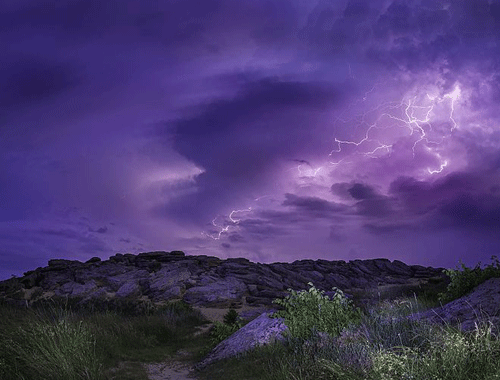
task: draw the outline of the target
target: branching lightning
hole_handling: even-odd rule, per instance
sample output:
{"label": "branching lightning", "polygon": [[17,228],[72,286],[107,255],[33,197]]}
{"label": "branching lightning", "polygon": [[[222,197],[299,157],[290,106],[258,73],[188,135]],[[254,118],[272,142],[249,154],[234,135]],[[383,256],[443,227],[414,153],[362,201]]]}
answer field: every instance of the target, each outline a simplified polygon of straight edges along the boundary
{"label": "branching lightning", "polygon": [[[212,225],[215,227],[220,228],[222,229],[218,232],[218,236],[216,238],[203,232],[201,234],[209,237],[215,240],[219,240],[223,232],[227,232],[230,226],[228,223],[228,225],[224,227],[220,226],[215,223],[217,217],[212,220]],[[239,210],[232,210],[229,216],[229,219],[232,223],[237,225],[240,221],[241,219],[237,220],[233,219],[233,215],[234,213],[243,212],[247,212],[251,211],[251,207],[247,208],[249,209]]]}
{"label": "branching lightning", "polygon": [[[441,173],[450,163],[450,158],[443,158],[440,153],[428,145],[434,145],[438,146],[443,143],[444,139],[450,137],[452,132],[459,127],[454,118],[455,105],[461,94],[460,86],[458,83],[452,91],[441,97],[427,93],[422,101],[417,102],[417,96],[398,102],[385,102],[357,117],[359,121],[355,128],[365,125],[369,126],[364,136],[360,141],[342,140],[335,137],[334,141],[337,146],[328,156],[329,165],[336,167],[341,164],[353,163],[344,157],[335,162],[330,159],[336,153],[341,153],[344,145],[350,145],[358,148],[375,143],[375,148],[364,152],[354,151],[354,155],[361,155],[375,159],[380,157],[380,153],[391,155],[393,146],[398,137],[389,136],[393,141],[383,141],[381,137],[372,136],[376,132],[394,128],[408,131],[406,136],[418,136],[412,146],[412,155],[415,159],[415,150],[418,144],[424,144],[425,150],[436,157],[440,163],[439,168],[426,167],[426,172],[430,175]],[[436,110],[437,105],[446,101],[450,101],[450,112],[448,118],[452,124],[448,135],[440,135],[440,141],[432,141],[429,134],[433,130],[432,123],[433,114]],[[247,209],[231,211],[224,225],[215,224],[217,217],[212,220],[212,225],[219,230],[215,236],[202,232],[203,235],[215,240],[220,240],[222,234],[229,231],[229,227],[238,225],[241,220],[232,218],[235,213],[252,212],[252,207]],[[300,178],[315,178],[324,166],[314,168],[307,160],[294,160],[298,165],[286,171],[297,170]],[[370,125],[366,120],[371,112],[380,114]],[[370,91],[366,92],[363,98],[354,103],[366,101],[367,97],[381,83],[377,83]],[[271,195],[265,195],[253,200],[257,201]],[[336,121],[340,120],[345,123],[349,122],[338,117]],[[353,75],[349,65],[349,76]],[[395,115],[397,110],[400,116]]]}
{"label": "branching lightning", "polygon": [[[323,167],[319,167],[315,169],[313,167],[308,161],[304,160],[298,160],[296,159],[292,161],[298,162],[300,163],[296,168],[292,168],[285,171],[291,171],[289,170],[297,169],[301,177],[305,176],[308,177],[315,177],[317,174],[322,168]],[[309,166],[309,174],[305,174],[307,173],[302,169],[301,170],[301,166],[303,166],[305,165]]]}
{"label": "branching lightning", "polygon": [[[409,129],[409,136],[418,135],[418,139],[413,143],[412,150],[413,159],[415,156],[415,149],[418,144],[424,142],[428,144],[441,144],[445,137],[449,137],[454,129],[458,129],[458,125],[453,117],[455,109],[455,102],[460,97],[461,91],[458,83],[452,92],[446,94],[442,97],[426,94],[427,99],[430,104],[426,105],[417,105],[416,96],[398,104],[392,102],[384,103],[367,112],[362,115],[360,124],[368,124],[365,120],[368,114],[373,112],[382,111],[382,112],[375,122],[371,124],[360,141],[342,140],[335,137],[334,140],[337,145],[337,149],[332,150],[328,156],[342,152],[342,145],[353,145],[357,147],[370,142],[374,142],[378,145],[373,150],[360,153],[355,151],[355,154],[361,154],[368,157],[376,158],[375,153],[384,149],[389,155],[393,144],[383,142],[376,138],[370,136],[371,130],[385,130],[392,127],[405,128]],[[432,131],[431,116],[437,104],[444,102],[447,99],[451,99],[449,120],[452,124],[449,135],[441,137],[441,141],[431,141],[428,137],[428,132]],[[439,153],[434,152],[435,157],[439,159],[441,163],[439,170],[431,170],[431,168],[427,168],[427,172],[431,174],[440,173],[449,163],[449,159],[443,160]],[[396,109],[403,108],[403,117],[398,117],[386,110]],[[394,120],[394,124],[383,126],[379,126],[385,119]],[[338,165],[342,160],[335,162],[329,162],[333,165]],[[427,151],[431,151],[430,147],[426,146]],[[423,115],[419,117],[418,114],[423,112]]]}

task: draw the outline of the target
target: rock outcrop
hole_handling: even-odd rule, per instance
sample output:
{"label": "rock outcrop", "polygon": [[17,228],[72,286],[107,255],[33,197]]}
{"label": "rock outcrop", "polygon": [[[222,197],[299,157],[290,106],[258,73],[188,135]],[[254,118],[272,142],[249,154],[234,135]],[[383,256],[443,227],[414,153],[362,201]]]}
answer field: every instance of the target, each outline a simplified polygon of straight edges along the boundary
{"label": "rock outcrop", "polygon": [[96,257],[84,262],[56,259],[48,261],[48,266],[26,272],[23,277],[0,281],[0,298],[16,304],[32,304],[48,298],[68,298],[79,304],[95,302],[134,301],[157,303],[173,300],[182,300],[194,306],[237,307],[243,304],[250,306],[271,306],[273,299],[286,296],[288,287],[297,290],[308,289],[311,281],[317,289],[329,291],[336,287],[347,293],[358,290],[375,289],[379,286],[392,286],[401,290],[432,282],[447,285],[449,279],[442,268],[423,267],[418,265],[409,266],[397,260],[392,262],[386,259],[339,261],[315,260],[302,260],[291,263],[275,263],[267,264],[255,263],[243,258],[230,258],[225,260],[204,255],[187,256],[181,251],[166,252],[150,252],[138,254],[117,254],[104,261]]}

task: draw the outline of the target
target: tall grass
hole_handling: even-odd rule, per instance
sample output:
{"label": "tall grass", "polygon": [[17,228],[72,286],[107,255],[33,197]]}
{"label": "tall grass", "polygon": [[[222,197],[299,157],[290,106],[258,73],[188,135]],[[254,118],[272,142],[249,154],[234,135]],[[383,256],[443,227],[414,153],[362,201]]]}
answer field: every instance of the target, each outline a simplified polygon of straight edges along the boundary
{"label": "tall grass", "polygon": [[86,379],[99,379],[101,367],[96,354],[96,338],[90,328],[82,322],[77,322],[64,318],[58,321],[40,320],[34,323],[27,323],[20,325],[2,326],[1,341],[1,351],[0,374],[2,379],[65,379],[69,380]]}
{"label": "tall grass", "polygon": [[111,370],[122,361],[160,361],[180,348],[186,346],[189,334],[196,326],[204,323],[203,317],[185,304],[180,303],[170,305],[154,312],[139,314],[122,313],[108,310],[91,312],[83,310],[75,311],[59,305],[46,305],[35,308],[20,309],[4,305],[0,305],[0,379],[7,380],[103,380],[113,378]]}

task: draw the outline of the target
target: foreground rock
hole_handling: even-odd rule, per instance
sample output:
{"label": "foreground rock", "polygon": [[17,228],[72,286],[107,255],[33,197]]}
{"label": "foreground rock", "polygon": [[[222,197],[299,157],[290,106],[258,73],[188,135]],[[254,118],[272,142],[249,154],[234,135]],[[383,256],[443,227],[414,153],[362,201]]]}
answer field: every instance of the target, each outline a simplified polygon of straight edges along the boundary
{"label": "foreground rock", "polygon": [[426,320],[433,323],[447,324],[459,327],[461,331],[466,332],[475,331],[477,322],[479,325],[482,321],[487,324],[491,321],[493,335],[498,335],[500,331],[500,278],[492,278],[474,288],[469,294],[450,302],[438,308],[431,309],[424,312],[412,314],[409,318],[416,320]]}
{"label": "foreground rock", "polygon": [[320,290],[330,291],[336,287],[347,293],[367,289],[376,289],[382,286],[391,286],[400,291],[411,289],[431,283],[445,285],[450,282],[442,268],[423,267],[418,265],[409,266],[397,260],[392,262],[386,259],[339,261],[315,260],[302,260],[291,263],[277,263],[267,264],[255,263],[243,258],[221,259],[204,255],[187,256],[181,251],[166,252],[148,252],[137,255],[129,254],[117,254],[104,261],[98,258],[93,258],[84,263],[78,261],[55,259],[49,261],[48,266],[27,272],[20,278],[14,278],[0,282],[0,298],[19,305],[30,305],[51,298],[67,299],[79,305],[102,303],[108,305],[132,302],[148,305],[168,301],[182,300],[194,306],[213,307],[237,307],[243,304],[250,306],[272,306],[273,299],[286,296],[288,287],[296,290],[308,289],[310,281]]}
{"label": "foreground rock", "polygon": [[216,361],[227,358],[232,357],[250,350],[258,346],[270,344],[275,341],[282,341],[286,338],[281,334],[288,329],[284,322],[284,318],[270,318],[271,312],[266,312],[244,326],[233,334],[228,338],[220,343],[210,352],[208,356],[195,366],[196,370],[202,369]]}

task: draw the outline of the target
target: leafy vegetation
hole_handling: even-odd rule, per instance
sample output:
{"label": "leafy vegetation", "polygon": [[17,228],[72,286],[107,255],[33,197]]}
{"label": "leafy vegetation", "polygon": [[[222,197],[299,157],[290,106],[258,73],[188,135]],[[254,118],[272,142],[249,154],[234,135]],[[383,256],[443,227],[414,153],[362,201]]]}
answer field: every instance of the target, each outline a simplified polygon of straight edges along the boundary
{"label": "leafy vegetation", "polygon": [[344,296],[341,290],[334,288],[335,294],[331,301],[328,296],[323,295],[324,291],[320,291],[315,288],[312,283],[308,283],[311,288],[307,291],[304,290],[299,292],[289,289],[288,290],[291,294],[283,300],[277,299],[272,302],[285,308],[273,314],[272,317],[283,317],[290,333],[292,337],[307,339],[312,336],[315,330],[319,332],[324,332],[337,337],[343,329],[351,324],[359,323],[362,314],[358,308],[354,308],[351,301]]}
{"label": "leafy vegetation", "polygon": [[223,316],[223,323],[216,321],[215,320],[214,325],[211,330],[211,339],[213,347],[227,338],[245,325],[238,315],[235,309],[231,309]]}
{"label": "leafy vegetation", "polygon": [[491,278],[500,278],[500,262],[496,255],[492,255],[491,260],[495,262],[483,269],[480,268],[481,261],[472,269],[467,267],[460,261],[462,271],[459,270],[458,265],[456,270],[448,269],[444,271],[450,278],[451,282],[448,286],[447,291],[439,295],[439,300],[443,303],[447,303],[455,299],[462,297],[471,291],[480,284]]}

